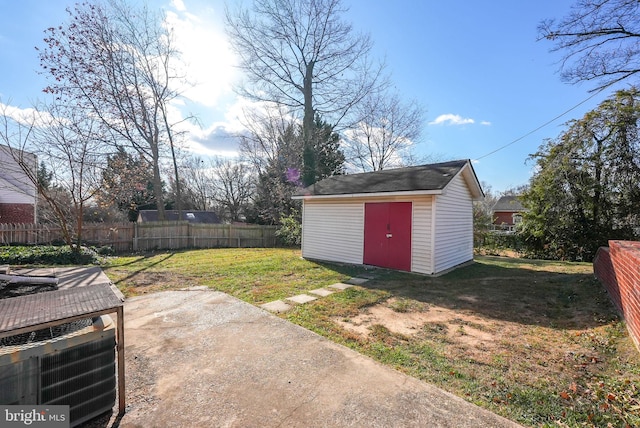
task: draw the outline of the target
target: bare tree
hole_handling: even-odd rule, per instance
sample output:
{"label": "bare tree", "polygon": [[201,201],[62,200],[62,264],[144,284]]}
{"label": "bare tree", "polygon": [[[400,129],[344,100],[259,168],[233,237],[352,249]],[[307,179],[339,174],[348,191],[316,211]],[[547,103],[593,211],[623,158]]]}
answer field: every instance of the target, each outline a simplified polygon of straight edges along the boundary
{"label": "bare tree", "polygon": [[551,50],[562,52],[561,73],[563,79],[572,83],[596,80],[600,85],[594,90],[599,90],[635,75],[640,71],[640,3],[636,0],[577,0],[568,15],[558,22],[552,18],[541,22],[538,29],[540,38],[555,42],[555,47]]}
{"label": "bare tree", "polygon": [[216,159],[212,162],[213,178],[213,199],[224,209],[223,216],[230,221],[241,221],[254,190],[255,186],[255,175],[251,173],[251,169],[247,164],[237,161],[232,161],[228,159]]}
{"label": "bare tree", "polygon": [[228,33],[240,58],[240,68],[245,72],[248,83],[239,92],[253,100],[274,102],[296,111],[302,110],[302,120],[304,155],[303,183],[311,184],[315,176],[315,161],[312,148],[314,121],[317,114],[336,125],[342,122],[350,110],[381,83],[382,65],[374,66],[369,59],[372,43],[368,35],[356,34],[351,25],[342,19],[345,9],[340,0],[254,0],[252,9],[227,10],[226,16]]}
{"label": "bare tree", "polygon": [[240,148],[243,161],[247,162],[253,169],[255,177],[255,183],[253,187],[252,204],[248,220],[262,224],[278,224],[280,217],[288,215],[294,205],[298,201],[292,201],[291,197],[296,189],[300,186],[300,178],[303,161],[303,147],[299,121],[283,112],[282,108],[270,108],[265,111],[251,113],[248,127],[249,132],[241,137]]}
{"label": "bare tree", "polygon": [[[83,216],[86,204],[95,194],[99,187],[99,174],[104,156],[104,139],[100,133],[97,119],[77,109],[69,109],[56,104],[41,105],[36,109],[30,109],[31,115],[16,118],[3,103],[2,108],[0,112],[0,139],[9,149],[13,159],[49,206],[61,229],[64,241],[77,253],[82,243]],[[37,168],[32,167],[36,159],[33,155],[37,155],[50,173],[46,184],[41,180]]]}
{"label": "bare tree", "polygon": [[388,95],[384,92],[370,93],[357,108],[360,120],[352,130],[346,131],[343,146],[347,161],[353,168],[362,171],[378,171],[387,168],[405,166],[413,163],[414,156],[413,151],[414,145],[419,142],[424,122],[424,112],[421,106],[414,101],[403,103],[397,94]]}
{"label": "bare tree", "polygon": [[288,167],[299,167],[301,162],[297,157],[301,155],[301,147],[292,143],[300,141],[290,137],[298,125],[296,118],[288,114],[282,106],[274,105],[269,105],[262,109],[245,110],[244,114],[245,118],[243,124],[247,131],[239,136],[240,142],[240,151],[244,160],[254,167],[256,173],[263,173],[269,165],[282,160],[285,156],[289,158],[286,162]]}
{"label": "bare tree", "polygon": [[[28,212],[23,214],[33,217],[33,221],[37,222],[37,205],[38,188],[37,157],[27,149],[27,143],[32,137],[34,130],[32,124],[35,120],[37,113],[34,109],[23,110],[4,104],[0,101],[0,190],[3,194],[2,203],[21,204]],[[52,176],[44,175],[43,181]],[[24,211],[17,207],[13,207],[19,211]],[[30,205],[35,205],[32,210]]]}
{"label": "bare tree", "polygon": [[86,206],[100,188],[100,172],[104,162],[105,150],[104,140],[99,122],[94,116],[85,115],[83,111],[76,109],[68,109],[61,105],[51,104],[44,107],[45,117],[49,118],[49,122],[44,127],[37,129],[35,144],[38,153],[49,162],[49,170],[53,172],[53,179],[57,188],[62,189],[71,197],[73,220],[75,233],[74,237],[75,247],[79,248],[83,241],[82,235],[84,212]]}
{"label": "bare tree", "polygon": [[184,181],[184,188],[183,194],[188,194],[190,200],[193,205],[193,209],[200,210],[207,210],[213,205],[214,199],[213,179],[214,181],[213,171],[214,161],[207,162],[198,156],[188,158],[183,162],[181,176]]}
{"label": "bare tree", "polygon": [[53,93],[59,101],[83,107],[87,115],[95,115],[111,134],[111,144],[126,144],[134,149],[152,165],[154,180],[153,186],[160,218],[164,218],[164,200],[162,192],[161,158],[166,149],[172,155],[176,183],[180,183],[175,153],[178,135],[169,115],[169,104],[179,96],[178,87],[182,80],[177,71],[179,53],[174,46],[171,29],[164,25],[162,15],[150,12],[146,7],[134,10],[121,0],[111,0],[107,3],[85,3],[76,5],[74,9],[68,9],[70,21],[66,24],[48,29],[44,49],[40,50],[41,66],[51,81],[45,92]]}

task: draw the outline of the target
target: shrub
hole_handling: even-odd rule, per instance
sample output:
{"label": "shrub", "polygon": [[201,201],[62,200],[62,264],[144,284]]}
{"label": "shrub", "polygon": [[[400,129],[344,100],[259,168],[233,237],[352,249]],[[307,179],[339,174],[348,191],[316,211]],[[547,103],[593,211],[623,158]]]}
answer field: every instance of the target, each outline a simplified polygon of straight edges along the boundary
{"label": "shrub", "polygon": [[501,251],[506,250],[512,250],[521,254],[525,252],[525,246],[522,237],[519,233],[506,233],[490,232],[483,235],[481,242],[476,242],[476,249],[480,250],[488,254],[500,254]]}
{"label": "shrub", "polygon": [[0,264],[18,265],[33,264],[49,265],[94,264],[100,264],[103,260],[93,248],[81,247],[79,251],[74,251],[68,246],[36,245],[38,246],[10,246],[0,247]]}
{"label": "shrub", "polygon": [[302,230],[301,226],[301,222],[296,211],[288,216],[280,218],[280,225],[275,234],[281,244],[287,247],[301,246],[301,234]]}

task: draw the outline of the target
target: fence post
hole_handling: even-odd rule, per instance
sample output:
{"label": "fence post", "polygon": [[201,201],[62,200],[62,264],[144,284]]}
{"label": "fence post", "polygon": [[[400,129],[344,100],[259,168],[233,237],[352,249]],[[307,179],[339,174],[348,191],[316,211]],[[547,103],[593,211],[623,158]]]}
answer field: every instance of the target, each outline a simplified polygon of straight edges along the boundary
{"label": "fence post", "polygon": [[134,228],[133,247],[133,251],[138,251],[138,226],[137,222],[134,222]]}

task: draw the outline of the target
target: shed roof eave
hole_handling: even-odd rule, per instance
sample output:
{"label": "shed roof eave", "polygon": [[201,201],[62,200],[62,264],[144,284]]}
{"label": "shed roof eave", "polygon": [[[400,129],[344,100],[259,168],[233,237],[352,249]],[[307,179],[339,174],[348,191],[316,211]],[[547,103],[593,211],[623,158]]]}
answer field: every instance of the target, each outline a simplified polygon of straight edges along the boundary
{"label": "shed roof eave", "polygon": [[326,195],[296,195],[292,196],[292,199],[299,200],[322,199],[344,199],[382,197],[411,196],[426,195],[439,195],[443,193],[442,188],[437,190],[423,190],[409,191],[387,192],[363,193],[336,194]]}
{"label": "shed roof eave", "polygon": [[458,174],[463,176],[466,182],[468,188],[471,194],[473,201],[480,201],[484,200],[485,196],[472,164],[472,163],[469,159],[464,167],[460,170]]}

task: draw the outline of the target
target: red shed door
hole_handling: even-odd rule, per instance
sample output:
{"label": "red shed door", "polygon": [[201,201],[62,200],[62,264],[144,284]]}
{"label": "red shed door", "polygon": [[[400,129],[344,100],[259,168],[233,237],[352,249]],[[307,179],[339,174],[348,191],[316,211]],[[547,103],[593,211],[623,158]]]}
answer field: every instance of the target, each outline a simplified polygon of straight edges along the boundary
{"label": "red shed door", "polygon": [[365,203],[364,252],[364,264],[406,271],[411,271],[411,234],[412,202],[394,202],[392,203]]}

